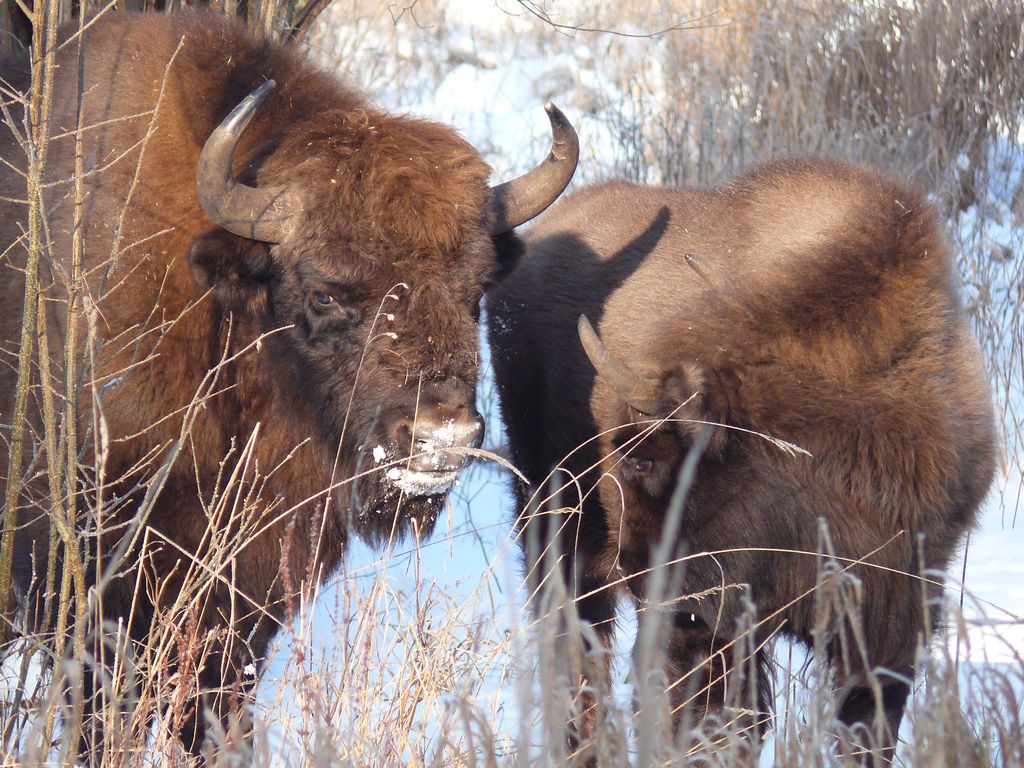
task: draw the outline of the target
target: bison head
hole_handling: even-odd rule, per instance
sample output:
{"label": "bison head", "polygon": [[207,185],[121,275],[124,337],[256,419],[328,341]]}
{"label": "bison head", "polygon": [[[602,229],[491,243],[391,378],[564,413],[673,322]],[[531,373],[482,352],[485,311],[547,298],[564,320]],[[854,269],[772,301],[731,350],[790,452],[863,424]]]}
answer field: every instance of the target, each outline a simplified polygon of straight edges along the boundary
{"label": "bison head", "polygon": [[[686,359],[660,370],[637,372],[615,356],[604,345],[585,316],[579,316],[578,333],[582,346],[596,373],[615,396],[603,399],[595,411],[601,434],[602,472],[615,480],[601,486],[605,509],[629,516],[628,524],[610,527],[620,531],[617,543],[619,563],[630,573],[644,573],[650,566],[650,545],[664,534],[665,512],[671,508],[685,458],[694,449],[705,462],[721,463],[729,448],[730,438],[726,425],[733,416],[730,406],[732,389],[722,378],[722,373]],[[631,590],[642,591],[642,585],[630,583]],[[696,512],[691,506],[688,515],[689,523]]]}
{"label": "bison head", "polygon": [[[294,439],[312,438],[318,469],[310,478],[320,489],[333,488],[332,497],[351,528],[371,539],[390,538],[413,522],[429,532],[442,500],[482,438],[482,421],[473,404],[478,360],[477,320],[482,292],[512,266],[522,249],[509,230],[538,214],[560,194],[572,176],[579,153],[575,133],[556,107],[547,106],[555,141],[548,161],[524,176],[491,189],[486,185],[489,169],[475,150],[447,127],[359,108],[311,117],[306,124],[274,129],[272,101],[267,118],[245,130],[274,83],[268,82],[247,97],[210,136],[201,154],[196,187],[202,207],[219,227],[196,242],[189,255],[197,280],[212,291],[236,324],[249,323],[253,333],[265,334],[255,376],[268,381],[255,397],[295,427]],[[231,160],[238,145],[247,143],[251,161],[236,177]]]}

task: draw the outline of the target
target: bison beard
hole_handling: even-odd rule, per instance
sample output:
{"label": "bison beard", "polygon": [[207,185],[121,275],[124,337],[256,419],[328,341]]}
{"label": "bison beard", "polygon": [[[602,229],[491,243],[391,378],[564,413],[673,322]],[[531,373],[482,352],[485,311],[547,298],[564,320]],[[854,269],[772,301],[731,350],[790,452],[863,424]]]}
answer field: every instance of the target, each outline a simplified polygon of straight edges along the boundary
{"label": "bison beard", "polygon": [[[78,400],[77,517],[89,584],[102,592],[102,614],[90,618],[89,649],[97,659],[110,627],[127,626],[135,648],[120,649],[142,664],[158,646],[176,648],[168,662],[199,687],[174,715],[184,745],[198,753],[204,737],[204,708],[224,720],[299,594],[337,566],[351,534],[376,542],[429,533],[449,488],[481,438],[482,422],[474,407],[479,302],[484,291],[510,270],[523,250],[512,230],[555,200],[571,178],[579,152],[574,131],[555,107],[547,106],[554,139],[550,157],[523,177],[488,188],[489,169],[476,151],[447,126],[388,114],[286,50],[215,14],[105,14],[85,29],[64,30],[55,71],[45,195],[49,247],[40,266],[53,383],[66,381],[60,358],[67,343],[78,367],[66,396]],[[17,459],[30,475],[20,488],[14,572],[29,631],[42,631],[43,580],[36,576],[48,559],[48,484],[32,463],[43,426],[41,382],[32,380],[27,442]],[[25,286],[25,177],[5,164],[0,170],[1,337],[16,351]],[[0,366],[0,413],[12,413],[18,371]],[[84,201],[75,208],[76,124],[83,125]],[[103,723],[87,719],[82,751],[99,750]],[[3,131],[0,155],[13,161],[23,155],[15,135]],[[27,66],[6,68],[4,79],[26,90]],[[5,479],[13,459],[4,452],[0,469]],[[85,696],[91,705],[93,676],[86,675]],[[79,279],[71,256],[84,253]]]}
{"label": "bison beard", "polygon": [[[994,473],[994,422],[982,367],[952,283],[952,261],[935,211],[918,192],[872,170],[832,160],[793,160],[767,165],[718,190],[651,189],[618,182],[587,188],[552,208],[527,234],[527,256],[489,299],[489,337],[513,459],[531,483],[517,488],[528,570],[539,585],[547,581],[556,558],[537,559],[543,550],[564,553],[559,568],[581,619],[591,625],[599,648],[592,649],[581,737],[592,735],[607,675],[616,603],[621,594],[641,607],[663,598],[665,622],[658,647],[677,724],[710,713],[763,729],[770,700],[765,641],[778,631],[822,653],[832,665],[840,721],[853,728],[852,741],[869,749],[864,761],[891,760],[914,668],[918,639],[932,636],[923,602],[942,598],[937,579],[974,520]],[[864,598],[847,617],[828,613],[828,602],[854,587]],[[751,631],[746,606],[752,604],[760,623]],[[737,666],[734,654],[746,648],[750,658]],[[870,685],[877,673],[880,701]]]}

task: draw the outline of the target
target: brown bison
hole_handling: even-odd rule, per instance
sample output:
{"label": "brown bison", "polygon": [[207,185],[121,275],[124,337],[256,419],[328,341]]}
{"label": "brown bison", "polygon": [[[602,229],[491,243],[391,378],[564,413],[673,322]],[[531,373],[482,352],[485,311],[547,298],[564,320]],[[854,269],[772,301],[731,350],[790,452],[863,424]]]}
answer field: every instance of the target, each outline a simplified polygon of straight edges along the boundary
{"label": "brown bison", "polygon": [[[45,308],[51,386],[78,401],[78,457],[77,526],[86,543],[89,585],[103,586],[90,600],[112,627],[125,622],[141,659],[153,625],[184,614],[214,648],[194,673],[201,692],[231,691],[259,663],[296,594],[336,567],[351,535],[379,542],[430,532],[447,491],[481,437],[481,420],[473,405],[478,363],[477,320],[481,294],[511,268],[522,249],[511,230],[547,207],[569,183],[579,154],[575,133],[557,109],[548,107],[555,143],[547,161],[518,179],[489,188],[487,164],[453,129],[411,117],[390,115],[298,56],[220,17],[196,13],[134,15],[107,13],[85,29],[63,31],[49,119],[44,208],[47,218],[39,276]],[[49,495],[38,457],[45,403],[38,374],[29,401],[15,569],[22,604],[34,616],[47,561]],[[6,162],[0,168],[1,334],[8,354],[18,352],[25,279],[25,178]],[[16,363],[0,367],[0,413],[14,412]],[[0,156],[17,164],[21,118],[14,115],[13,128],[2,133]],[[182,742],[197,749],[203,737],[203,715],[196,713],[182,727]],[[25,90],[27,68],[12,67],[3,76]],[[78,372],[62,370],[64,345],[72,344]],[[180,605],[187,579],[205,584]],[[204,702],[223,714],[228,696]],[[72,180],[77,161],[82,165],[80,193]]]}
{"label": "brown bison", "polygon": [[[975,517],[994,473],[994,421],[979,355],[957,299],[950,256],[936,212],[919,193],[876,171],[833,160],[787,160],[764,166],[719,189],[655,189],[614,182],[587,188],[557,205],[527,234],[527,257],[489,298],[489,335],[513,460],[532,484],[518,489],[523,540],[562,553],[563,573],[580,615],[607,648],[621,592],[647,608],[654,597],[671,624],[660,647],[676,713],[723,715],[727,703],[766,713],[770,699],[762,642],[779,632],[826,653],[835,675],[840,721],[865,728],[882,755],[890,757],[912,679],[916,644],[931,634],[925,602],[941,595],[941,574]],[[861,590],[860,619],[827,622],[815,593],[840,584],[845,573]],[[745,606],[754,605],[760,621],[742,645],[756,650],[741,672],[736,660]],[[542,581],[548,559],[528,545],[527,565]],[[660,573],[662,588],[651,596],[652,578]],[[593,728],[593,705],[583,729]]]}

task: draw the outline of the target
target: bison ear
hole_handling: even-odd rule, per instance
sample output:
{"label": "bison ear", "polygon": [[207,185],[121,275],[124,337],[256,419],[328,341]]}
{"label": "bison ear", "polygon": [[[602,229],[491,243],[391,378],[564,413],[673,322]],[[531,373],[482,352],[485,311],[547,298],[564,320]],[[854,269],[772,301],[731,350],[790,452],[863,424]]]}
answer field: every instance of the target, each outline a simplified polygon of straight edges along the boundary
{"label": "bison ear", "polygon": [[239,237],[224,230],[214,230],[194,242],[189,251],[188,258],[195,280],[204,290],[212,289],[219,302],[228,310],[258,314],[265,306],[267,295],[267,284],[272,272],[273,263],[270,251],[270,244]]}
{"label": "bison ear", "polygon": [[728,442],[729,432],[727,426],[729,418],[726,393],[722,391],[720,378],[696,362],[684,362],[665,374],[662,384],[663,400],[670,405],[670,415],[676,430],[687,444],[693,443],[705,429],[712,433],[704,454],[710,457],[718,457],[724,452]]}

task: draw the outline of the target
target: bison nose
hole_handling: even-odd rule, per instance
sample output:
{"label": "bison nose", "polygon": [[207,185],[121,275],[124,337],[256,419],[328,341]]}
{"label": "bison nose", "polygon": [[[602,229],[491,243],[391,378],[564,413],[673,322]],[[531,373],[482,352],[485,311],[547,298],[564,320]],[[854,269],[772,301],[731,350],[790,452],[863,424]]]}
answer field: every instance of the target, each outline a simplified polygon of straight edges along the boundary
{"label": "bison nose", "polygon": [[414,433],[414,448],[417,452],[453,448],[479,448],[482,443],[484,427],[482,418],[474,412],[459,420],[454,419],[442,421],[418,421]]}
{"label": "bison nose", "polygon": [[457,419],[421,418],[417,420],[412,435],[411,455],[413,465],[422,470],[456,470],[468,461],[468,454],[461,449],[476,449],[482,444],[483,432],[483,420],[474,412]]}
{"label": "bison nose", "polygon": [[460,409],[459,414],[432,414],[420,412],[414,422],[402,421],[392,426],[392,434],[394,442],[400,450],[408,451],[410,458],[409,466],[420,471],[456,471],[467,461],[467,452],[462,449],[477,449],[482,443],[484,429],[482,418],[473,409]]}

